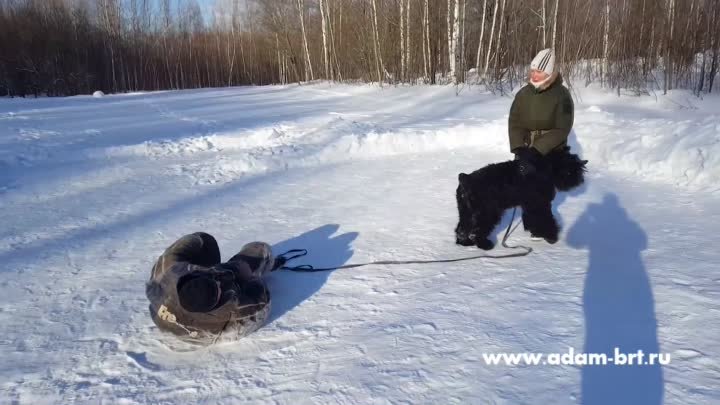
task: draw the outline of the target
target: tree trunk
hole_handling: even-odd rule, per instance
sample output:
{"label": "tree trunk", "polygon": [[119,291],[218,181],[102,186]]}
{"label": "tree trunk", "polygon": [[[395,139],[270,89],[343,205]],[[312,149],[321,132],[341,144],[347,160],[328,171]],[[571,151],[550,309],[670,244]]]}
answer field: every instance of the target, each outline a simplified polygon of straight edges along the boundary
{"label": "tree trunk", "polygon": [[717,73],[718,61],[718,50],[717,45],[713,51],[713,55],[709,77],[708,86],[708,93],[712,92],[713,85],[714,83],[714,79]]}
{"label": "tree trunk", "polygon": [[407,81],[411,80],[411,32],[411,18],[410,20],[411,5],[414,0],[408,0],[406,8],[406,35],[405,37],[407,42],[406,47],[406,52],[405,54],[406,58],[405,65],[406,71],[406,75],[405,80]]}
{"label": "tree trunk", "polygon": [[713,55],[710,70],[708,84],[708,93],[712,92],[714,81],[718,69],[718,57],[720,45],[720,0],[716,0],[713,15],[713,22],[714,30],[707,33],[708,35],[712,35],[712,46]]}
{"label": "tree trunk", "polygon": [[429,69],[431,58],[430,49],[429,26],[429,0],[424,0],[423,19],[423,59],[424,77],[429,80]]}
{"label": "tree trunk", "polygon": [[305,59],[305,80],[308,81],[314,80],[314,77],[307,39],[304,21],[304,0],[297,0],[297,4],[301,27],[301,32],[303,43]]}
{"label": "tree trunk", "polygon": [[490,57],[494,36],[496,22],[497,18],[497,14],[500,0],[495,0],[495,5],[493,14],[493,18],[486,55],[485,64],[482,77],[483,77],[483,81],[486,80]]}
{"label": "tree trunk", "polygon": [[506,0],[503,0],[500,17],[500,25],[498,30],[497,49],[495,53],[495,60],[494,69],[496,76],[497,74],[500,60],[502,56],[502,33],[505,19],[506,5]]}
{"label": "tree trunk", "polygon": [[547,30],[547,23],[546,4],[546,0],[541,0],[542,2],[542,48],[546,48],[547,46],[546,34]]}
{"label": "tree trunk", "polygon": [[382,74],[384,71],[384,65],[382,59],[380,46],[379,35],[376,0],[372,0],[373,16],[373,22],[374,44],[375,59],[378,79],[380,85],[382,86],[383,82],[383,78]]}
{"label": "tree trunk", "polygon": [[321,25],[323,44],[323,59],[325,74],[325,79],[330,80],[330,64],[329,60],[327,26],[325,11],[323,0],[319,0],[319,5],[321,16]]}
{"label": "tree trunk", "polygon": [[601,85],[605,85],[605,81],[607,80],[609,65],[608,56],[609,58],[609,40],[610,18],[610,9],[609,0],[606,0],[605,25],[603,45],[603,63],[601,73]]}
{"label": "tree trunk", "polygon": [[329,0],[325,0],[326,12],[328,23],[330,38],[330,43],[331,63],[330,70],[331,80],[335,81],[337,76],[339,81],[342,81],[342,77],[340,68],[337,57],[337,51],[335,35],[336,29],[332,19],[332,15],[331,10],[329,4]]}
{"label": "tree trunk", "polygon": [[[449,75],[454,83],[458,82],[457,62],[458,60],[458,46],[460,30],[460,6],[459,4],[461,0],[455,0],[452,21],[452,30],[447,31],[451,34],[449,45]],[[449,5],[451,0],[447,0]]]}
{"label": "tree trunk", "polygon": [[[336,30],[334,23],[331,27],[331,35],[332,45],[333,59],[335,63],[336,73],[333,75],[341,82],[343,81],[342,70],[339,63],[338,58],[338,53],[337,51],[338,43],[335,36]],[[337,29],[342,30],[342,3],[340,3],[339,16],[339,24]],[[333,15],[328,12],[329,17]],[[330,11],[329,6],[327,11]]]}
{"label": "tree trunk", "polygon": [[276,33],[275,32],[276,46],[276,52],[278,68],[278,79],[281,84],[284,84],[283,77],[282,60],[280,47],[279,42],[278,34]]}
{"label": "tree trunk", "polygon": [[672,60],[673,54],[672,50],[673,48],[674,14],[674,0],[668,0],[667,2],[668,6],[667,15],[669,26],[669,30],[667,38],[665,57],[665,73],[664,94],[667,94],[667,91],[672,89],[672,79],[673,67]]}
{"label": "tree trunk", "polygon": [[639,43],[639,52],[641,60],[642,66],[642,73],[643,81],[645,81],[646,71],[647,58],[646,49],[643,41],[644,37],[644,33],[646,8],[646,0],[643,0],[642,6],[641,17],[641,23],[640,27],[638,45]]}
{"label": "tree trunk", "polygon": [[406,58],[405,23],[405,0],[400,0],[399,2],[400,10],[399,14],[400,20],[400,27],[399,32],[400,36],[401,58],[401,63],[400,80],[403,81],[405,80],[405,66]]}
{"label": "tree trunk", "polygon": [[482,52],[482,46],[485,28],[486,16],[486,12],[487,0],[483,0],[482,15],[481,27],[479,40],[475,66],[476,70],[476,74],[479,75],[480,73],[480,67]]}
{"label": "tree trunk", "polygon": [[467,0],[463,0],[463,6],[462,6],[460,22],[461,32],[459,41],[460,53],[460,59],[458,79],[461,82],[465,82],[466,63],[465,50],[465,34],[466,12],[466,8]]}
{"label": "tree trunk", "polygon": [[553,24],[552,43],[552,47],[554,50],[557,46],[557,19],[559,4],[559,0],[555,0],[555,5],[553,19]]}

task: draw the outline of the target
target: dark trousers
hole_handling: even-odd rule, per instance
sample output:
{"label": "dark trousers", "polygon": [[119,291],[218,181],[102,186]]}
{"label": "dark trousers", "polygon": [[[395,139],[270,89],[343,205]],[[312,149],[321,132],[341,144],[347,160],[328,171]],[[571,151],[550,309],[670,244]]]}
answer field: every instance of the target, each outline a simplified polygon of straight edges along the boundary
{"label": "dark trousers", "polygon": [[[163,272],[175,263],[184,262],[204,267],[212,267],[221,263],[221,256],[217,241],[212,235],[204,232],[197,232],[182,237],[168,247],[158,261],[153,272]],[[247,244],[226,263],[245,262],[253,276],[260,277],[276,269],[276,265],[271,248],[266,242],[252,242]]]}
{"label": "dark trousers", "polygon": [[153,279],[164,273],[173,265],[179,262],[185,262],[204,267],[212,267],[220,263],[221,258],[219,248],[217,242],[214,237],[209,234],[202,232],[197,232],[182,237],[169,246],[158,259],[153,269]]}

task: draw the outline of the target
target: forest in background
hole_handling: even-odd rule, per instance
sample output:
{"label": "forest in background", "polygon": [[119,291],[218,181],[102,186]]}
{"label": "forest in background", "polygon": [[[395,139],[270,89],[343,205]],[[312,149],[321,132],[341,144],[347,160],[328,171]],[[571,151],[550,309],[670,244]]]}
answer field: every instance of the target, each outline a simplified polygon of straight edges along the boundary
{"label": "forest in background", "polygon": [[0,0],[0,96],[61,96],[91,93],[97,89],[110,93],[137,91],[276,84],[322,80],[392,84],[478,83],[495,92],[525,81],[527,65],[539,49],[554,47],[560,69],[577,80],[601,83],[604,87],[642,94],[652,90],[690,89],[696,94],[711,93],[718,71],[720,44],[720,0],[219,0],[208,6],[195,0]]}

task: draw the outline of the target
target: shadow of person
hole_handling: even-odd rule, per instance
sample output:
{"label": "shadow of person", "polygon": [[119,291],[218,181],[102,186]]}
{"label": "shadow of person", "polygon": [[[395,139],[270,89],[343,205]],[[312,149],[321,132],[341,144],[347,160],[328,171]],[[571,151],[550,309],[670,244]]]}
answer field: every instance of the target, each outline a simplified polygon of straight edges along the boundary
{"label": "shadow of person", "polygon": [[[307,249],[309,254],[288,264],[292,266],[302,264],[311,264],[317,268],[336,267],[347,263],[354,253],[350,245],[360,234],[356,232],[350,232],[332,236],[340,229],[338,224],[328,224],[276,244],[272,247],[274,254],[280,254],[292,249]],[[280,270],[269,275],[266,280],[271,294],[272,304],[268,323],[273,322],[317,292],[326,282],[331,272],[303,273]]]}
{"label": "shadow of person", "polygon": [[649,355],[659,353],[654,301],[649,279],[642,260],[640,252],[647,248],[647,236],[641,227],[629,217],[614,194],[606,194],[602,203],[590,205],[568,232],[567,243],[575,249],[589,249],[589,265],[584,285],[583,302],[586,329],[584,354],[606,354],[609,359],[615,357],[615,349],[624,354],[643,353],[645,365],[639,365],[636,359],[632,366],[609,363],[605,365],[584,365],[581,372],[582,405],[662,405],[664,381],[662,369],[656,360],[654,365],[647,365]]}

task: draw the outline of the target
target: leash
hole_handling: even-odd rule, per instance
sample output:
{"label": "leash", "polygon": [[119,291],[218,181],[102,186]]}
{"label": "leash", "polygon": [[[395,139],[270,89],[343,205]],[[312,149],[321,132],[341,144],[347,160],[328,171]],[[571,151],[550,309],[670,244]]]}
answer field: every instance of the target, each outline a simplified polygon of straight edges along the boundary
{"label": "leash", "polygon": [[[307,264],[296,266],[283,266],[278,269],[296,272],[304,272],[308,273],[329,271],[362,267],[373,265],[396,265],[419,264],[446,263],[474,260],[483,258],[496,259],[501,259],[528,256],[534,250],[530,247],[519,245],[513,246],[507,245],[507,240],[514,230],[519,226],[520,222],[513,226],[517,208],[514,207],[511,221],[506,230],[501,243],[502,246],[508,249],[522,249],[522,252],[512,253],[501,255],[485,254],[449,259],[419,260],[384,260],[353,264],[349,264],[335,267],[319,268]],[[278,256],[279,258],[285,262],[308,255],[307,249],[293,249]]]}

